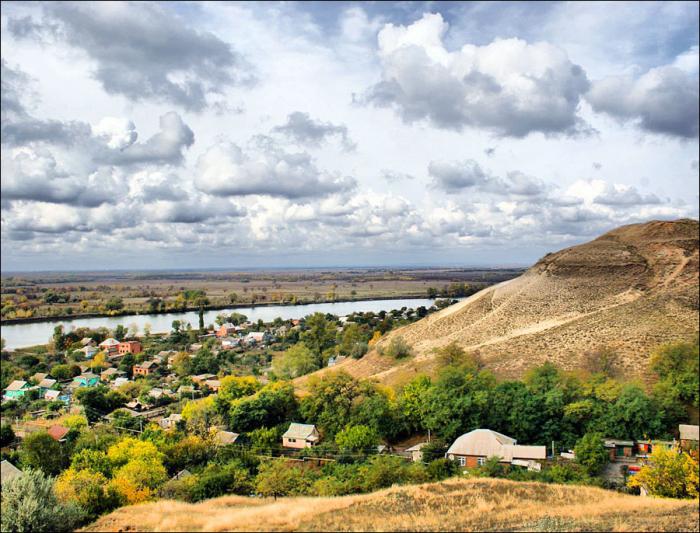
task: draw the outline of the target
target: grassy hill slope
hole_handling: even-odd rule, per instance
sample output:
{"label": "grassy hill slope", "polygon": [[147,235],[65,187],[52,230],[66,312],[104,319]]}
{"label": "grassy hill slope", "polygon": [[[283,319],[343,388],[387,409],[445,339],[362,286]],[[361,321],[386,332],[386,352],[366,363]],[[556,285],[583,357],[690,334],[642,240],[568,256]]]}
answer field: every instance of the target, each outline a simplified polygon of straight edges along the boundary
{"label": "grassy hill slope", "polygon": [[162,501],[119,509],[88,527],[87,531],[424,531],[471,531],[475,530],[516,531],[698,531],[698,502],[636,497],[590,487],[515,482],[495,479],[452,479],[445,482],[412,486],[396,487],[370,494],[332,498],[287,498],[276,501],[232,496],[213,499],[196,504]]}
{"label": "grassy hill slope", "polygon": [[[454,341],[469,351],[478,351],[489,367],[501,376],[518,377],[528,368],[550,361],[566,369],[580,368],[583,353],[606,345],[615,349],[621,357],[621,370],[628,375],[643,375],[649,350],[663,342],[692,339],[698,331],[698,240],[700,235],[698,221],[685,219],[676,221],[657,221],[620,227],[590,242],[547,255],[520,277],[491,287],[420,321],[392,332],[379,345],[386,345],[395,335],[403,336],[417,354],[409,359],[397,361],[373,351],[360,360],[347,360],[333,368],[345,370],[356,377],[374,377],[387,384],[397,384],[409,380],[419,372],[434,372],[438,365],[433,350]],[[297,383],[303,388],[304,378]]]}

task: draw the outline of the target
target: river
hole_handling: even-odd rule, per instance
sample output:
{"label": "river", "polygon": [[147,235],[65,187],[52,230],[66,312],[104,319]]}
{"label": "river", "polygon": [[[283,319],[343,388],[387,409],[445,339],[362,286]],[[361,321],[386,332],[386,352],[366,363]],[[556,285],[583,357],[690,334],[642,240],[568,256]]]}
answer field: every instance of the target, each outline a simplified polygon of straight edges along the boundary
{"label": "river", "polygon": [[[48,343],[52,335],[54,327],[59,324],[63,324],[66,331],[79,327],[97,328],[103,326],[112,329],[121,323],[126,327],[136,323],[141,333],[145,324],[150,324],[152,333],[157,333],[170,331],[172,322],[178,320],[191,323],[194,328],[198,325],[198,311],[187,311],[152,315],[148,314],[105,317],[62,319],[6,325],[1,326],[1,335],[8,350]],[[246,315],[249,320],[269,322],[278,317],[285,319],[301,318],[316,312],[329,313],[342,316],[355,312],[371,312],[388,311],[404,307],[415,308],[421,306],[430,307],[435,301],[425,298],[372,300],[296,305],[279,305],[248,307],[204,311],[204,324],[213,324],[217,315],[237,312]]]}

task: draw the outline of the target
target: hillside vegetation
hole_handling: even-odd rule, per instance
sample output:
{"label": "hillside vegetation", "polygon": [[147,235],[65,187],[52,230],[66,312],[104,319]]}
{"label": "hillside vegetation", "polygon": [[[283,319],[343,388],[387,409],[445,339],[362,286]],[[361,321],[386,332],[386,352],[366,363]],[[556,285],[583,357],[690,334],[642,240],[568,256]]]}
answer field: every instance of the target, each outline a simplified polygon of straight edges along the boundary
{"label": "hillside vegetation", "polygon": [[486,289],[442,311],[409,326],[392,332],[377,345],[387,347],[393,337],[401,336],[412,347],[414,356],[400,360],[372,351],[359,361],[349,360],[338,366],[356,377],[373,377],[392,385],[404,383],[420,372],[435,373],[440,365],[433,351],[454,341],[468,351],[479,353],[487,366],[502,376],[520,376],[527,369],[549,361],[564,369],[580,369],[587,352],[607,346],[618,354],[619,371],[628,376],[643,376],[651,348],[665,342],[691,339],[698,333],[698,250],[699,226],[696,220],[665,221],[657,221],[620,227],[590,242],[547,255],[521,276]]}
{"label": "hillside vegetation", "polygon": [[529,483],[490,479],[452,479],[445,482],[406,487],[397,487],[366,495],[334,498],[285,498],[277,501],[230,496],[210,500],[197,504],[163,501],[119,509],[88,527],[84,531],[419,531],[472,531],[477,530],[510,531],[698,531],[698,501],[682,501],[630,496],[590,487]]}

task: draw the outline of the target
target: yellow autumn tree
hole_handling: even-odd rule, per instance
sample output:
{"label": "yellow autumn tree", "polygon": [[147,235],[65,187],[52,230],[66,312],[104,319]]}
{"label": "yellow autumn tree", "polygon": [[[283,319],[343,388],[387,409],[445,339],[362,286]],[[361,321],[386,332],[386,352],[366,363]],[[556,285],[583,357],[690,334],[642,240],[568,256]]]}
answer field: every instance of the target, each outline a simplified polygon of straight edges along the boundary
{"label": "yellow autumn tree", "polygon": [[667,449],[659,446],[654,448],[648,463],[641,468],[639,472],[628,480],[628,486],[644,488],[650,495],[675,498],[698,498],[698,486],[699,472],[698,462],[685,452],[680,452],[676,449]]}
{"label": "yellow autumn tree", "polygon": [[94,518],[117,507],[121,502],[116,493],[110,488],[108,479],[102,473],[87,469],[78,469],[71,467],[63,472],[56,480],[54,487],[57,498],[64,503],[75,503],[87,512],[90,518]]}
{"label": "yellow autumn tree", "polygon": [[167,480],[167,472],[161,461],[156,459],[135,459],[128,462],[114,473],[114,477],[110,485],[129,504],[137,503],[151,499],[156,494],[156,490]]}
{"label": "yellow autumn tree", "polygon": [[116,466],[121,466],[134,460],[153,460],[162,463],[163,459],[163,454],[156,448],[154,444],[148,441],[142,441],[132,437],[126,437],[109,448],[107,454],[110,461]]}
{"label": "yellow autumn tree", "polygon": [[375,331],[372,337],[368,343],[368,345],[370,348],[374,347],[381,338],[382,335],[380,331]]}

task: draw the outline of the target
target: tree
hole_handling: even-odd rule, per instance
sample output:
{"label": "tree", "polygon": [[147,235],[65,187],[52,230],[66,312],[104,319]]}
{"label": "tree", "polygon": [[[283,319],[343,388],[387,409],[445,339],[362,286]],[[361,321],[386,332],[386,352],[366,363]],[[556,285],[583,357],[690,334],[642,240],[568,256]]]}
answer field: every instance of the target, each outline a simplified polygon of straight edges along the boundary
{"label": "tree", "polygon": [[122,298],[115,296],[109,299],[105,304],[105,308],[109,311],[118,311],[123,310],[124,306]]}
{"label": "tree", "polygon": [[420,375],[404,386],[400,396],[399,403],[401,413],[413,431],[420,431],[427,429],[424,425],[426,413],[426,401],[428,392],[432,385],[430,378],[424,375]]}
{"label": "tree", "polygon": [[62,444],[53,439],[48,433],[44,431],[31,433],[24,438],[20,447],[20,457],[23,464],[32,468],[39,469],[47,475],[56,475],[68,465],[68,460],[67,451]]}
{"label": "tree", "polygon": [[63,351],[66,347],[65,342],[64,329],[63,325],[58,325],[54,327],[53,337],[52,337],[54,346],[54,350],[57,352]]}
{"label": "tree", "polygon": [[229,294],[229,299],[230,303],[235,303],[238,301],[238,297],[237,293],[233,292],[232,292],[230,293]]}
{"label": "tree", "polygon": [[121,324],[120,324],[115,327],[113,334],[114,338],[119,341],[123,341],[127,334],[127,328],[126,328]]}
{"label": "tree", "polygon": [[106,356],[104,352],[100,352],[95,355],[93,359],[90,363],[90,369],[97,370],[101,371],[103,369],[106,362]]}
{"label": "tree", "polygon": [[107,455],[112,464],[116,466],[122,466],[131,461],[138,460],[148,460],[163,461],[163,455],[152,442],[144,441],[131,437],[126,437],[108,448]]}
{"label": "tree", "polygon": [[154,459],[137,458],[129,461],[116,471],[113,480],[111,484],[114,490],[129,504],[139,503],[150,499],[154,496],[157,488],[167,480],[167,473],[161,461]]}
{"label": "tree", "polygon": [[274,427],[295,417],[297,409],[297,403],[293,386],[286,382],[274,382],[266,385],[253,395],[239,399],[233,402],[229,413],[229,420],[230,426],[238,431],[247,432],[262,427]]}
{"label": "tree", "polygon": [[226,376],[220,380],[220,387],[218,393],[218,399],[229,407],[234,400],[251,395],[261,388],[261,384],[255,377],[251,376],[238,377],[236,376]]}
{"label": "tree", "polygon": [[204,321],[204,307],[200,305],[198,313],[198,318],[199,328],[200,332],[204,332],[205,328]]}
{"label": "tree", "polygon": [[4,447],[12,443],[15,438],[15,434],[10,425],[6,424],[2,424],[0,427],[0,447]]}
{"label": "tree", "polygon": [[55,532],[72,531],[76,529],[83,520],[84,516],[80,509],[73,505],[65,505],[60,503],[55,496],[53,488],[53,479],[38,471],[27,470],[21,475],[2,483],[2,497],[0,517],[0,529],[4,532],[42,531]]}
{"label": "tree", "polygon": [[256,453],[264,453],[271,454],[279,445],[281,434],[276,428],[268,428],[262,427],[251,431],[247,434],[250,444],[251,450]]}
{"label": "tree", "polygon": [[93,520],[103,513],[108,512],[117,507],[120,502],[117,494],[108,484],[108,479],[102,473],[89,469],[76,469],[71,467],[59,476],[55,484],[55,490],[58,500],[64,503],[72,503],[77,505],[85,511],[88,519]]}
{"label": "tree", "polygon": [[375,448],[379,440],[376,430],[365,425],[348,425],[336,435],[335,440],[338,447],[343,451],[364,452],[368,453],[371,449]]}
{"label": "tree", "polygon": [[189,401],[185,404],[182,410],[183,419],[186,423],[188,428],[198,434],[202,435],[207,434],[210,426],[215,425],[221,421],[221,417],[218,415],[214,396],[208,396],[201,399]]}
{"label": "tree", "polygon": [[50,371],[50,375],[54,378],[58,380],[67,380],[80,374],[80,368],[76,365],[61,364],[57,364],[52,367]]}
{"label": "tree", "polygon": [[182,322],[179,320],[173,320],[171,325],[172,327],[172,332],[176,335],[180,333],[180,330],[182,326]]}
{"label": "tree", "polygon": [[192,374],[192,359],[189,354],[184,352],[181,352],[174,356],[172,367],[175,372],[179,377],[183,377],[188,376]]}
{"label": "tree", "polygon": [[91,449],[85,448],[74,454],[71,461],[71,468],[76,471],[81,470],[89,470],[100,473],[107,477],[111,475],[112,468],[112,464],[106,453],[101,450]]}
{"label": "tree", "polygon": [[276,501],[277,497],[292,495],[299,493],[302,486],[303,472],[297,467],[287,465],[284,460],[273,460],[261,464],[255,482],[257,492],[263,496],[268,497],[272,496]]}
{"label": "tree", "polygon": [[318,359],[314,355],[310,349],[302,342],[294,345],[285,352],[274,359],[272,364],[275,375],[283,379],[292,379],[309,373],[319,368],[317,363]]}
{"label": "tree", "polygon": [[589,476],[594,476],[598,475],[610,460],[609,455],[605,448],[602,436],[597,433],[587,433],[578,441],[574,449],[576,462],[581,465]]}
{"label": "tree", "polygon": [[655,446],[647,464],[643,466],[638,473],[629,479],[628,486],[644,488],[650,495],[677,498],[698,498],[698,462],[685,452],[680,453],[674,449],[667,449],[662,446]]}
{"label": "tree", "polygon": [[106,386],[101,385],[96,387],[81,388],[77,390],[75,394],[76,398],[85,408],[85,414],[90,422],[95,422],[102,416],[122,406],[126,403],[126,398],[119,392],[108,389]]}
{"label": "tree", "polygon": [[348,356],[356,356],[364,346],[364,352],[357,358],[361,358],[366,352],[367,343],[365,341],[365,336],[359,324],[352,322],[348,322],[343,329],[342,338],[338,348],[338,353]]}
{"label": "tree", "polygon": [[334,323],[329,321],[323,313],[318,312],[308,316],[305,320],[306,330],[302,332],[300,338],[311,351],[315,357],[316,363],[319,368],[324,366],[324,351],[334,346],[336,335],[336,327]]}

